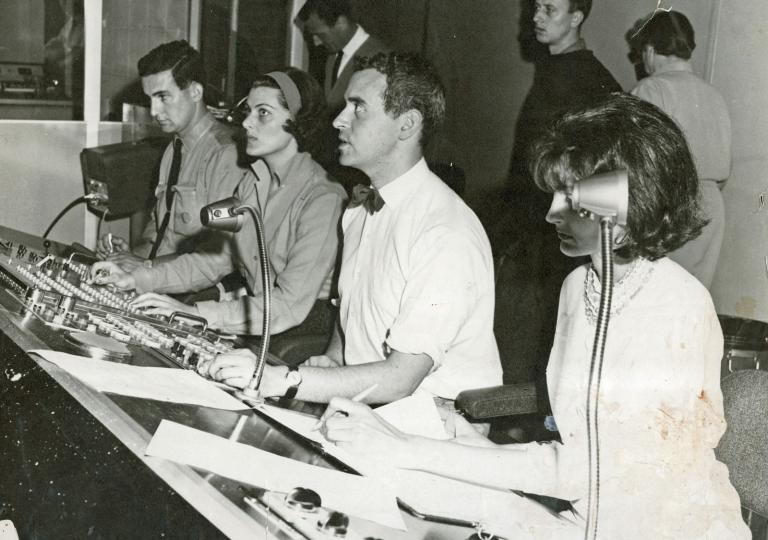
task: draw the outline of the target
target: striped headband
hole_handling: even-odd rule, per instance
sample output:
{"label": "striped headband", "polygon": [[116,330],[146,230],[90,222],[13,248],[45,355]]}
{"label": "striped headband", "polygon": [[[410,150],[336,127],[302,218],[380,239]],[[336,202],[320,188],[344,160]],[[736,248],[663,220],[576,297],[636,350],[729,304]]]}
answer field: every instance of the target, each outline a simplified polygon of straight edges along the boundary
{"label": "striped headband", "polygon": [[276,83],[283,94],[289,111],[292,115],[295,118],[302,105],[299,90],[294,82],[286,73],[279,71],[274,71],[266,74],[265,76],[270,78]]}

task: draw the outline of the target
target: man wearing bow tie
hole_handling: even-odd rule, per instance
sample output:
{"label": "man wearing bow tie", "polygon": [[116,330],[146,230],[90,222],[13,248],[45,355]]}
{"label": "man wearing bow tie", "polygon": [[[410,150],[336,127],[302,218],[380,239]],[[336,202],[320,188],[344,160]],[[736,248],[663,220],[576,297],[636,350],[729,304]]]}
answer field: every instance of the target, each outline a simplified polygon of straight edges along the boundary
{"label": "man wearing bow tie", "polygon": [[[489,242],[477,217],[454,192],[427,168],[422,149],[444,118],[445,102],[443,87],[429,63],[415,55],[381,54],[359,62],[345,96],[346,105],[333,124],[340,132],[340,163],[360,169],[371,178],[372,187],[357,188],[342,219],[344,243],[339,281],[340,305],[338,324],[325,355],[312,357],[296,370],[267,365],[260,389],[264,396],[286,396],[312,402],[327,402],[334,396],[352,397],[376,384],[364,401],[381,404],[421,391],[451,402],[461,390],[501,384],[501,367],[493,333],[494,291],[493,264]],[[253,369],[252,356],[222,355],[211,368],[210,375],[238,387],[247,384]]]}

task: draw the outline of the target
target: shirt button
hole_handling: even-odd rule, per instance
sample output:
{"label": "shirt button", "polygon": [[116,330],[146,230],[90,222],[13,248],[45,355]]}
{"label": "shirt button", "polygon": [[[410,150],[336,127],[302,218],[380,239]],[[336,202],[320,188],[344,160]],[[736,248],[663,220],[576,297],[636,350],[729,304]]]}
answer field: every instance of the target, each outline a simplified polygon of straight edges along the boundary
{"label": "shirt button", "polygon": [[181,215],[182,221],[185,223],[190,223],[192,219],[192,218],[191,214],[187,212],[183,212]]}

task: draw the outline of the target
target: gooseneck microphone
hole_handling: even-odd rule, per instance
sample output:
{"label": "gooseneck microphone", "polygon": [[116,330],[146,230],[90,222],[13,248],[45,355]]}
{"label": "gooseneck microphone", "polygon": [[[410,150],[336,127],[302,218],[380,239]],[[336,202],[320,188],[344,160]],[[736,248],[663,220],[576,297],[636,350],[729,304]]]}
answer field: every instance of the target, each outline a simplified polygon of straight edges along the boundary
{"label": "gooseneck microphone", "polygon": [[262,278],[262,285],[264,302],[262,332],[262,338],[256,365],[251,379],[242,392],[242,396],[252,401],[261,401],[259,388],[266,361],[270,337],[271,299],[271,280],[263,223],[260,212],[251,205],[244,205],[235,197],[230,197],[203,207],[200,212],[201,223],[206,227],[217,230],[232,232],[240,232],[245,220],[244,215],[247,211],[253,217],[257,235]]}
{"label": "gooseneck microphone", "polygon": [[628,210],[628,175],[626,170],[618,170],[596,175],[583,179],[569,187],[566,195],[574,211],[583,211],[591,219],[599,219],[601,230],[601,253],[602,257],[601,294],[590,368],[586,409],[588,426],[589,480],[587,518],[585,533],[585,539],[594,540],[597,536],[599,504],[600,468],[598,422],[598,404],[602,366],[609,321],[613,289],[614,262],[613,257],[613,229],[615,224],[626,225]]}

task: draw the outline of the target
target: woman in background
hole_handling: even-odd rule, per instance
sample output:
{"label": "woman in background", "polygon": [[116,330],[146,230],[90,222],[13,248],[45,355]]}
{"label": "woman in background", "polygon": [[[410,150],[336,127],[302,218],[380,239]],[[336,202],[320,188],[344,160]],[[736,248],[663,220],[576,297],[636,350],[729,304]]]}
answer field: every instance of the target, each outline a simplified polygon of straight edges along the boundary
{"label": "woman in background", "polygon": [[[324,417],[327,437],[346,450],[382,460],[398,467],[425,471],[488,486],[516,490],[570,500],[581,517],[586,516],[589,465],[586,412],[589,372],[600,294],[601,251],[599,222],[573,210],[565,195],[568,187],[591,175],[621,169],[629,171],[629,209],[627,226],[614,226],[616,253],[614,294],[601,380],[599,404],[600,490],[599,532],[601,538],[745,540],[751,536],[741,517],[738,495],[729,483],[727,466],[717,461],[713,451],[725,429],[719,380],[723,338],[711,299],[703,285],[666,255],[696,236],[704,223],[699,213],[697,173],[680,129],[657,108],[631,96],[615,94],[599,105],[565,115],[535,146],[533,173],[540,188],[555,193],[546,219],[556,227],[562,252],[572,257],[588,255],[592,262],[577,268],[565,280],[561,293],[556,333],[546,374],[552,406],[562,442],[496,445],[474,433],[464,421],[461,437],[446,442],[400,433],[364,405],[335,397]],[[572,536],[583,538],[583,520]],[[332,414],[340,409],[349,416]]]}

